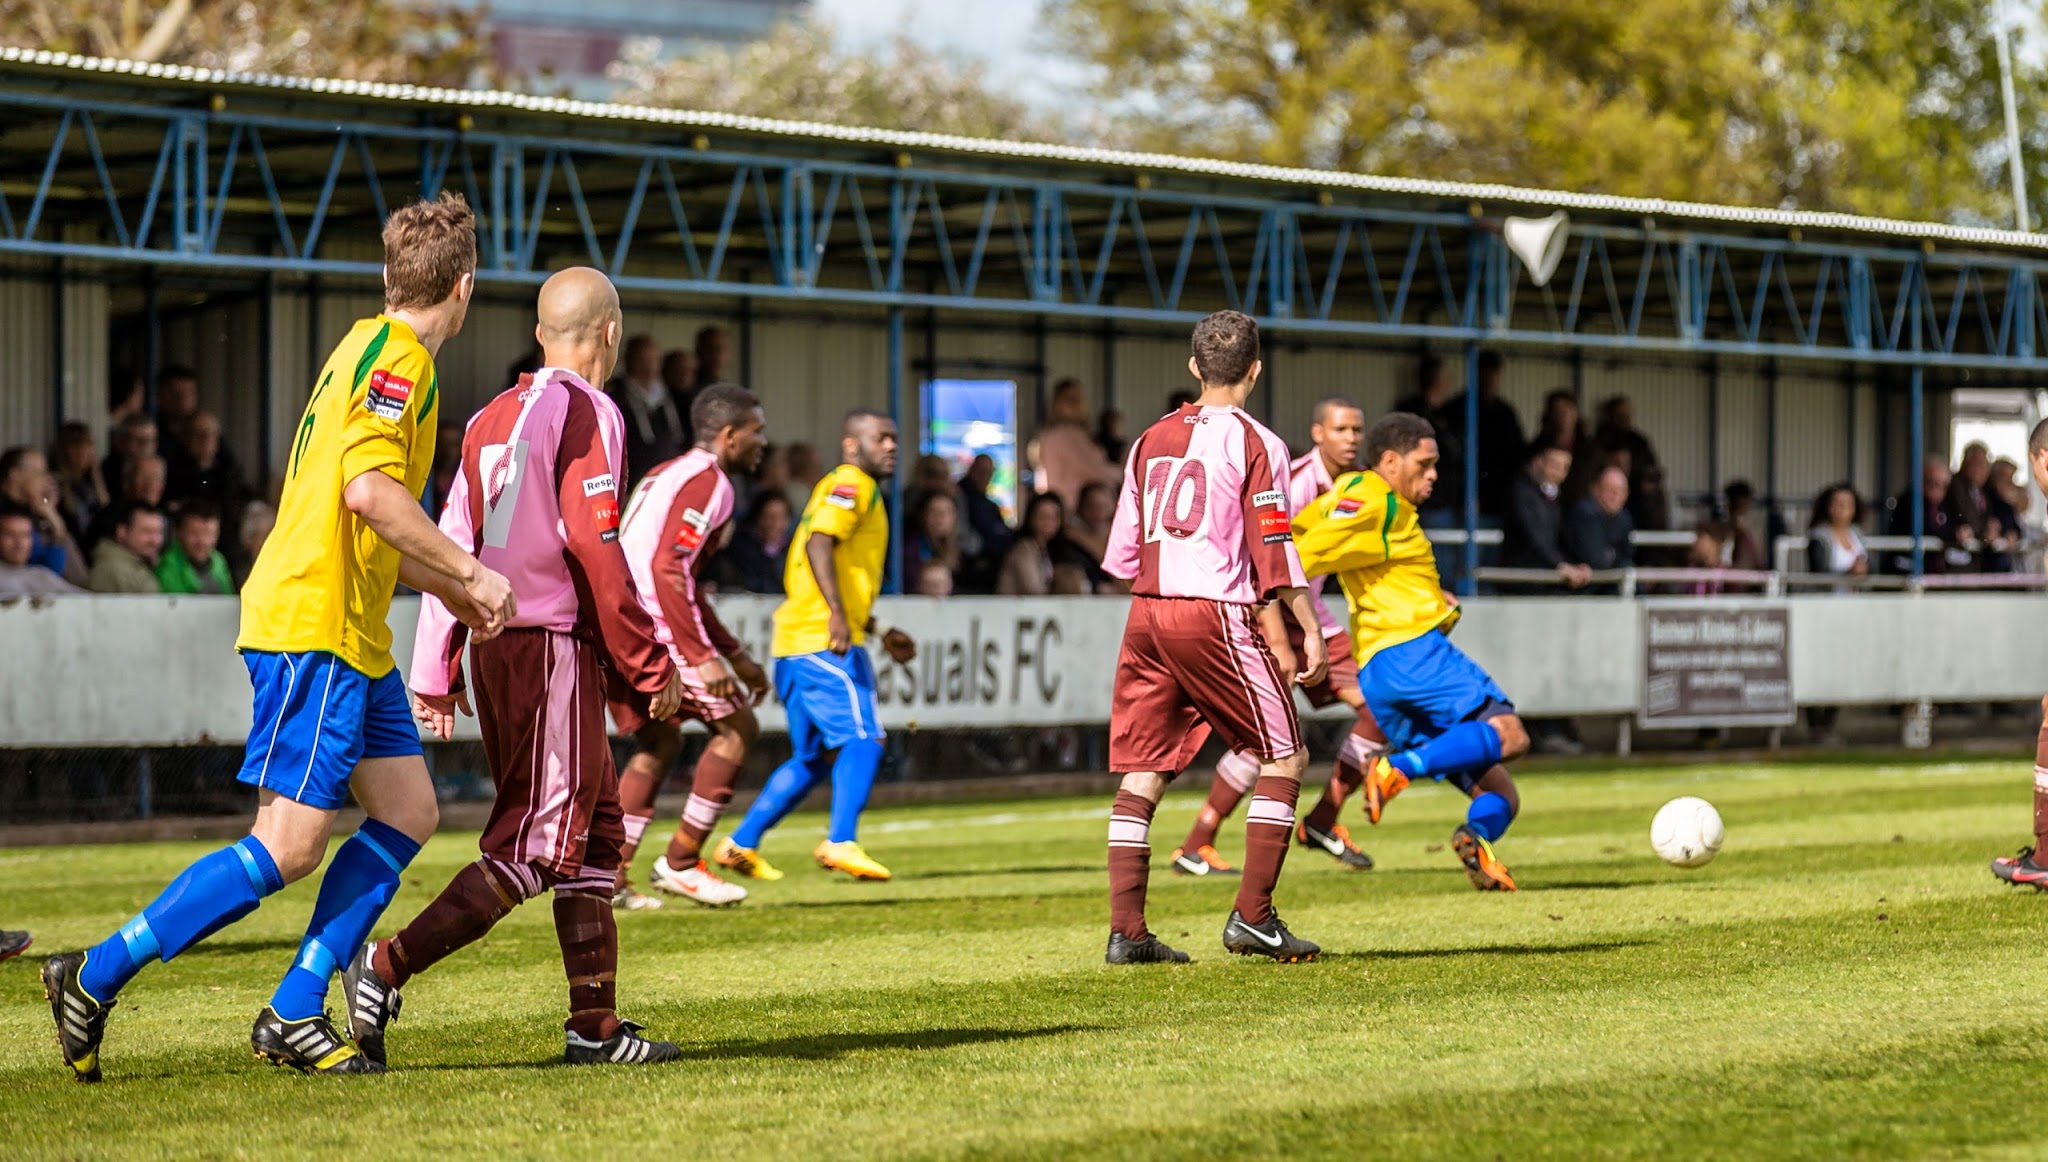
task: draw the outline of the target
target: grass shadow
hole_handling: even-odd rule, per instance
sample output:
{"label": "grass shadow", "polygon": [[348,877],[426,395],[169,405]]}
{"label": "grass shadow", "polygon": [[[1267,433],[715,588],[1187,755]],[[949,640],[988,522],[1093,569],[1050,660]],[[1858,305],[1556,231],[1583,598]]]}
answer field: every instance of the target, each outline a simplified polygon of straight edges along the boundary
{"label": "grass shadow", "polygon": [[1105,1026],[1064,1024],[1025,1028],[965,1027],[889,1032],[822,1034],[772,1039],[729,1041],[684,1049],[684,1058],[698,1060],[751,1058],[821,1060],[869,1050],[920,1050],[943,1049],[961,1045],[998,1043],[1064,1035],[1069,1033],[1099,1031]]}
{"label": "grass shadow", "polygon": [[1645,940],[1617,940],[1558,945],[1496,945],[1441,949],[1395,949],[1352,951],[1322,954],[1321,960],[1410,960],[1472,956],[1506,956],[1521,957],[1592,954],[1648,946],[1654,942]]}
{"label": "grass shadow", "polygon": [[1099,861],[1094,863],[1083,863],[1051,865],[994,867],[921,872],[903,878],[907,881],[921,882],[929,880],[991,876],[1070,873],[1083,872],[1103,873],[1105,865]]}
{"label": "grass shadow", "polygon": [[[1064,1024],[1029,1028],[962,1027],[890,1032],[821,1034],[769,1039],[728,1041],[683,1047],[683,1061],[759,1059],[770,1060],[830,1060],[858,1052],[876,1050],[934,1050],[964,1045],[1008,1042],[1099,1030],[1106,1026]],[[451,1072],[508,1069],[539,1069],[563,1065],[559,1057],[540,1061],[472,1062],[419,1065],[394,1064],[394,1068],[412,1072]]]}
{"label": "grass shadow", "polygon": [[223,956],[298,950],[301,940],[294,938],[280,937],[270,939],[208,940],[180,955],[179,959],[197,959],[209,956]]}

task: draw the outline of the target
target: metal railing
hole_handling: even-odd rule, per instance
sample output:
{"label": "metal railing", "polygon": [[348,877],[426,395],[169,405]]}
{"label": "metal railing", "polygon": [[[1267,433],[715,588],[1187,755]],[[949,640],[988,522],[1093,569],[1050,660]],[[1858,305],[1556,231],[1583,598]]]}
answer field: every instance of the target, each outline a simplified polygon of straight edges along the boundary
{"label": "metal railing", "polygon": [[1902,592],[2038,591],[2048,589],[2048,574],[1968,574],[1928,575],[1918,578],[1893,574],[1854,575],[1783,571],[1647,567],[1592,571],[1583,586],[1574,586],[1556,570],[1482,567],[1475,572],[1476,580],[1501,587],[1555,589],[1567,594],[1597,588],[1602,596],[1756,596],[1779,597],[1795,591]]}

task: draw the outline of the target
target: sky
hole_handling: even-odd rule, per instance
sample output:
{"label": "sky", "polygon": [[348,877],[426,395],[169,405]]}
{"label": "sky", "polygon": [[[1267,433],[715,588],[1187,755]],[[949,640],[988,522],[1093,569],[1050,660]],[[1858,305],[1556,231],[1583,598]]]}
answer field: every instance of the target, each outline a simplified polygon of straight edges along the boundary
{"label": "sky", "polygon": [[988,64],[989,75],[1034,104],[1057,105],[1069,101],[1079,86],[1080,70],[1039,50],[1038,2],[1029,0],[814,0],[814,11],[831,21],[848,45],[872,45],[885,40],[900,27],[907,27],[913,38],[925,46],[961,57],[979,57]]}

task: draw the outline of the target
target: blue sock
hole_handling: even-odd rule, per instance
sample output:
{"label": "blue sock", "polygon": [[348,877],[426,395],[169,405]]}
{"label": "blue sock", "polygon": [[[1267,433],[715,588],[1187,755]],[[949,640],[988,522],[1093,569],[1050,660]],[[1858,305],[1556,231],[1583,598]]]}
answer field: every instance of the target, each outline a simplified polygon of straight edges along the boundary
{"label": "blue sock", "polygon": [[166,962],[218,930],[254,911],[263,898],[283,888],[283,880],[270,854],[253,835],[208,855],[186,868],[153,902],[106,940],[90,949],[79,982],[91,996],[103,1002],[111,1000],[152,957]]}
{"label": "blue sock", "polygon": [[827,770],[820,755],[807,762],[794,756],[774,771],[731,837],[736,846],[751,849],[758,848],[766,832],[777,824],[800,804],[817,782],[826,775]]}
{"label": "blue sock", "polygon": [[1512,823],[1513,812],[1507,799],[1496,793],[1486,792],[1473,799],[1469,805],[1466,822],[1471,831],[1490,843],[1502,837]]}
{"label": "blue sock", "polygon": [[294,964],[284,975],[270,1004],[282,1019],[293,1022],[317,1015],[324,1009],[329,982],[368,938],[376,922],[395,895],[403,868],[416,856],[421,846],[402,832],[375,819],[366,819],[359,831],[340,847],[324,875],[312,918]]}
{"label": "blue sock", "polygon": [[1498,732],[1486,721],[1468,721],[1456,724],[1442,734],[1420,746],[1391,755],[1388,762],[1412,778],[1426,777],[1440,779],[1449,774],[1475,769],[1483,770],[1500,761],[1503,746]]}
{"label": "blue sock", "polygon": [[859,817],[865,806],[878,773],[883,753],[883,746],[878,740],[860,739],[849,743],[840,750],[832,770],[832,799],[829,838],[831,842],[848,842],[856,839]]}

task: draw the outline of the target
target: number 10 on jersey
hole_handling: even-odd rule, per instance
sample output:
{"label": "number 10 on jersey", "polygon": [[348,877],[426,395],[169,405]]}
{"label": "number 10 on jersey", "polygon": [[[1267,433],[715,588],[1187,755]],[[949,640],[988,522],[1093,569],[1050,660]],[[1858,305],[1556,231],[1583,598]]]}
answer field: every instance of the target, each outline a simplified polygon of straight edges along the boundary
{"label": "number 10 on jersey", "polygon": [[1146,460],[1143,496],[1144,538],[1145,543],[1157,542],[1168,536],[1182,540],[1198,537],[1203,529],[1208,499],[1207,471],[1204,461],[1194,458],[1156,457]]}

